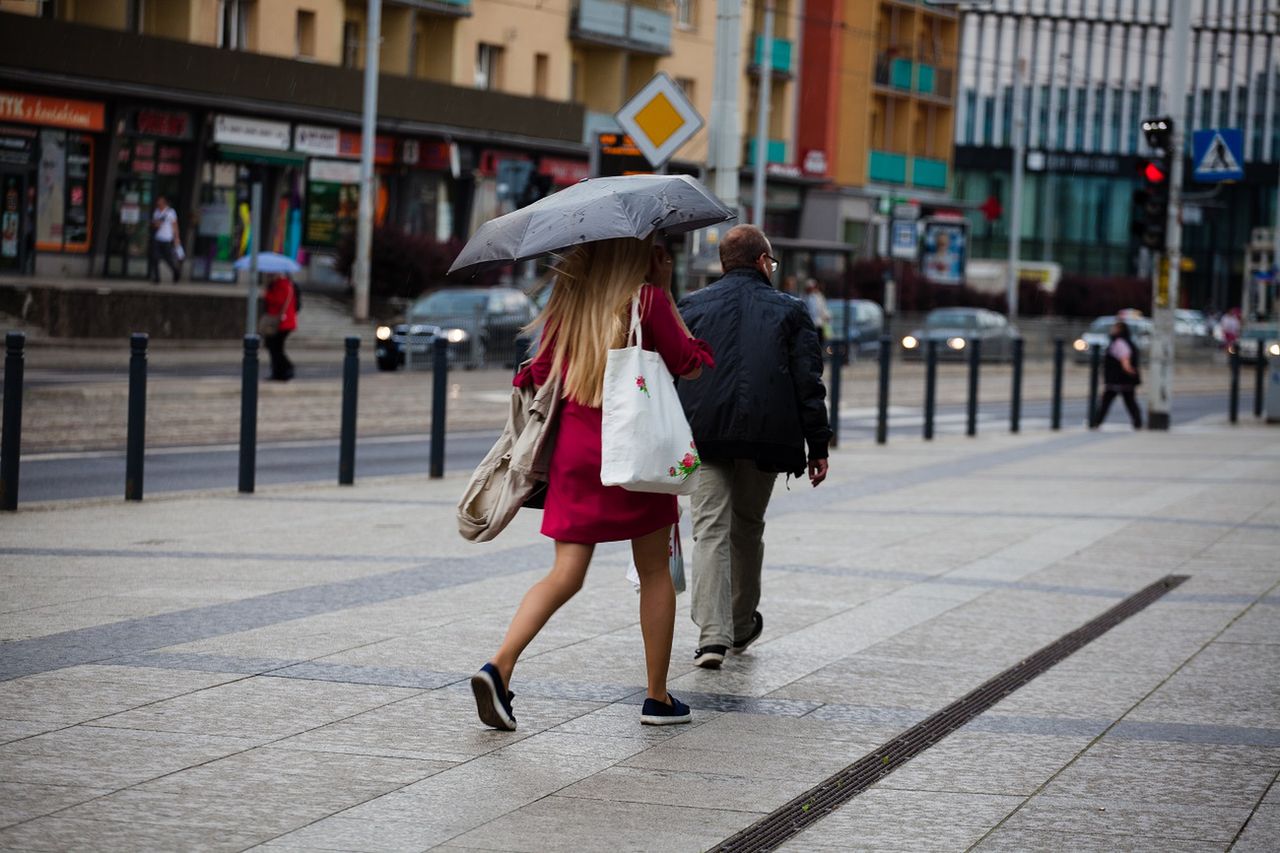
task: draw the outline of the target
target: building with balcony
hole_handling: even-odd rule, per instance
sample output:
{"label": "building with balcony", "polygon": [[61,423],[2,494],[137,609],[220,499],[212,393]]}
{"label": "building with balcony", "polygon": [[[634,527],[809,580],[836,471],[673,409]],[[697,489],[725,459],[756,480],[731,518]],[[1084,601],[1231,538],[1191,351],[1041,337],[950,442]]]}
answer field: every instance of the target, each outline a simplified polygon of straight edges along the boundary
{"label": "building with balcony", "polygon": [[806,236],[841,239],[861,246],[880,199],[907,199],[944,205],[953,189],[952,142],[955,114],[954,103],[960,20],[953,10],[905,0],[807,0],[799,118],[796,136],[799,148],[797,161],[807,174],[826,175],[838,189],[814,207],[804,226]]}

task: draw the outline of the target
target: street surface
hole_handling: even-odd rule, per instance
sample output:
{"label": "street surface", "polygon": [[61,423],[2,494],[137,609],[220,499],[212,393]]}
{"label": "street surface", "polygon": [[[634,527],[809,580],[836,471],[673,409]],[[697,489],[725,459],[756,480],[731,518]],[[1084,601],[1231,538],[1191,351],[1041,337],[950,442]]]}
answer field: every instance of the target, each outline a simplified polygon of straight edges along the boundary
{"label": "street surface", "polygon": [[273,486],[251,496],[217,493],[52,504],[4,517],[0,557],[0,849],[180,850],[704,851],[782,807],[969,691],[1165,576],[1188,579],[844,803],[822,811],[782,851],[1276,851],[1280,836],[1280,433],[1249,418],[1232,428],[1220,413],[1165,433],[1034,429],[1015,437],[993,427],[973,439],[946,433],[930,444],[905,435],[880,448],[860,437],[834,452],[831,480],[818,489],[779,482],[768,517],[762,639],[718,672],[695,669],[688,594],[680,595],[670,690],[694,706],[693,725],[654,730],[638,725],[644,668],[635,594],[625,579],[626,547],[601,545],[585,586],[529,648],[513,678],[519,731],[498,733],[478,723],[466,680],[498,643],[519,597],[546,570],[553,548],[537,532],[540,513],[524,511],[494,543],[471,545],[454,534],[454,506],[465,472],[434,482],[420,474],[337,485]]}

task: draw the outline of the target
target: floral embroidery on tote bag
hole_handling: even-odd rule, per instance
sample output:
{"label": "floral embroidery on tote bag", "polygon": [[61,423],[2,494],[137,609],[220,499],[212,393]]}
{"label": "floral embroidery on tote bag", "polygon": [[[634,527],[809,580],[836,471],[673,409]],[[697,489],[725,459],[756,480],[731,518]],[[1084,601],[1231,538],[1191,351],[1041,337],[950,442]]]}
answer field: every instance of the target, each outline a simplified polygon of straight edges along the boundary
{"label": "floral embroidery on tote bag", "polygon": [[646,397],[651,397],[645,378],[642,376],[636,376],[636,385],[638,389],[646,395]]}
{"label": "floral embroidery on tote bag", "polygon": [[690,446],[692,452],[686,453],[677,465],[669,468],[668,474],[672,477],[679,477],[682,479],[686,479],[695,471],[700,467],[700,458],[697,453],[695,444],[691,441]]}

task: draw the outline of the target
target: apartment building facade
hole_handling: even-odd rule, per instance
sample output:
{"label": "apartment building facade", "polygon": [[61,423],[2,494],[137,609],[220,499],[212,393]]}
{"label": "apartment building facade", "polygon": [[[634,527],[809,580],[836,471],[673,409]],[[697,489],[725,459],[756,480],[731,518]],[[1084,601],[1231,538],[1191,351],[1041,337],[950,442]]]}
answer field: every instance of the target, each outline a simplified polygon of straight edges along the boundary
{"label": "apartment building facade", "polygon": [[[10,213],[12,237],[0,247],[0,270],[116,277],[145,276],[150,213],[158,195],[165,195],[179,213],[189,275],[196,280],[232,281],[234,260],[250,246],[248,201],[252,183],[265,187],[262,247],[300,256],[321,276],[354,228],[360,146],[359,119],[367,24],[365,0],[0,0],[0,20],[11,46],[0,54],[0,196]],[[439,239],[466,238],[480,223],[529,199],[526,189],[563,187],[589,175],[599,134],[619,130],[612,115],[658,71],[671,75],[703,115],[710,117],[714,70],[715,1],[704,0],[384,0],[382,10],[376,220]],[[772,50],[772,108],[765,154],[770,168],[769,220],[776,233],[797,237],[806,190],[826,177],[801,175],[795,137],[799,106],[800,0],[779,0]],[[744,132],[744,190],[750,178],[765,4],[761,0],[744,7],[740,122]],[[708,154],[705,128],[679,152],[670,169],[700,174]]]}

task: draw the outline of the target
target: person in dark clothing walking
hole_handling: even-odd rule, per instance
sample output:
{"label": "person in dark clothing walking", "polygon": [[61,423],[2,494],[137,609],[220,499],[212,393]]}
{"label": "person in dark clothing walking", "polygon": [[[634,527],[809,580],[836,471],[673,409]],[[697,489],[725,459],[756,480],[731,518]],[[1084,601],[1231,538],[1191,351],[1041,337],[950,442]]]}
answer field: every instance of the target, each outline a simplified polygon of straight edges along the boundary
{"label": "person in dark clothing walking", "polygon": [[716,354],[717,366],[697,383],[678,382],[678,390],[702,460],[702,473],[691,503],[695,545],[691,615],[700,628],[700,644],[693,661],[703,668],[719,668],[729,650],[743,652],[763,631],[763,618],[758,610],[763,556],[764,517],[777,474],[806,475],[814,487],[826,479],[829,437],[819,336],[804,300],[777,291],[770,280],[777,267],[769,241],[758,227],[743,225],[728,230],[718,249],[725,274],[719,281],[684,298],[678,306],[692,335],[707,342]]}
{"label": "person in dark clothing walking", "polygon": [[1121,396],[1128,411],[1134,428],[1142,429],[1142,414],[1135,397],[1135,389],[1141,382],[1139,370],[1139,352],[1133,341],[1127,324],[1118,319],[1110,329],[1110,341],[1105,352],[1104,371],[1105,389],[1098,406],[1095,421],[1089,427],[1097,430],[1105,419],[1109,408],[1117,395]]}

